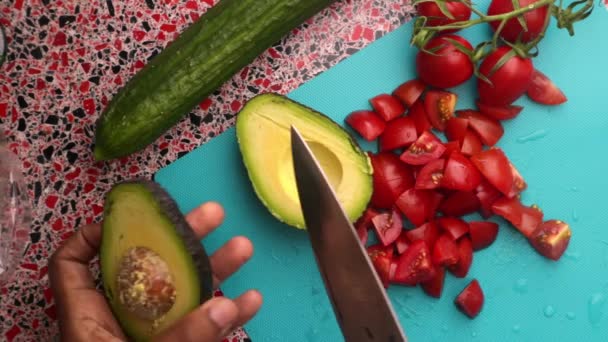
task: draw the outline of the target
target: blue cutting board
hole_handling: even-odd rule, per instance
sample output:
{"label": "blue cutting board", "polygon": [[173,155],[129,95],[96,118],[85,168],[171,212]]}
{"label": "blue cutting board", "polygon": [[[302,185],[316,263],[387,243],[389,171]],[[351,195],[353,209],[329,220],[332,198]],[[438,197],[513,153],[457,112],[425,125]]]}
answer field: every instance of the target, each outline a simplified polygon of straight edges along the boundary
{"label": "blue cutting board", "polygon": [[[499,143],[530,184],[522,199],[527,204],[537,203],[544,210],[546,218],[558,218],[570,222],[573,234],[569,250],[559,262],[552,262],[538,255],[518,233],[502,220],[495,219],[501,226],[497,241],[489,248],[475,254],[472,268],[465,279],[456,279],[448,273],[442,299],[427,297],[420,288],[392,286],[387,290],[410,341],[573,341],[607,341],[608,336],[608,211],[604,207],[608,190],[608,165],[605,139],[608,129],[606,70],[608,14],[600,4],[589,19],[575,25],[576,35],[570,38],[565,30],[556,30],[554,22],[540,48],[540,56],[533,61],[561,87],[570,100],[559,107],[540,106],[523,97],[516,102],[526,108],[518,118],[504,123],[506,133]],[[342,339],[318,272],[306,233],[276,222],[255,196],[243,166],[233,128],[158,172],[154,178],[174,196],[184,213],[206,200],[219,201],[226,209],[225,224],[202,242],[211,253],[233,236],[244,235],[254,241],[255,253],[251,261],[221,287],[228,296],[235,296],[250,288],[257,288],[264,296],[263,307],[257,316],[245,326],[254,341],[338,341]],[[412,26],[411,21],[293,91],[289,97],[323,112],[341,124],[350,111],[369,107],[367,100],[378,93],[389,92],[405,80],[415,77],[414,64],[415,49],[408,45]],[[483,311],[476,319],[470,320],[458,311],[453,304],[454,297],[473,277],[478,279],[486,295]],[[454,89],[459,94],[458,109],[474,106],[475,93],[474,80]],[[490,34],[485,26],[462,32],[474,45]],[[375,150],[375,145],[360,141],[365,149]]]}

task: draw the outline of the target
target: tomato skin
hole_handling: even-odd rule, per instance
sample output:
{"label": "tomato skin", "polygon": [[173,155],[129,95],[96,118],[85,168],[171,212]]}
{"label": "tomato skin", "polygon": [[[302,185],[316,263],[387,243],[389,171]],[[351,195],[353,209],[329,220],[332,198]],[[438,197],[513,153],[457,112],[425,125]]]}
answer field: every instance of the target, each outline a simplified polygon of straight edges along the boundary
{"label": "tomato skin", "polygon": [[390,213],[382,213],[375,216],[372,220],[373,225],[377,236],[385,247],[391,244],[398,238],[400,234],[403,229],[403,225],[402,220],[400,214],[397,210],[393,209]]}
{"label": "tomato skin", "polygon": [[481,208],[481,203],[476,194],[472,192],[468,191],[455,191],[447,196],[442,202],[439,208],[440,212],[447,216],[462,216],[473,213],[477,211]]}
{"label": "tomato skin", "polygon": [[[462,45],[468,50],[473,50],[472,45],[465,39],[457,35],[451,34],[443,34],[430,40],[424,47],[417,52],[416,61],[416,68],[419,78],[425,83],[431,86],[443,89],[451,88],[459,85],[470,79],[473,74],[474,66],[470,58],[456,47],[449,39],[456,41]],[[424,50],[433,51],[433,49],[438,49],[431,54]]]}
{"label": "tomato skin", "polygon": [[520,114],[524,107],[515,105],[503,106],[494,106],[482,103],[478,100],[476,103],[479,110],[483,114],[491,118],[499,121],[512,119],[516,117]]}
{"label": "tomato skin", "polygon": [[448,266],[453,265],[457,263],[459,259],[459,254],[458,247],[456,243],[450,236],[446,234],[442,234],[438,239],[435,244],[432,251],[432,260],[434,265],[441,266]]}
{"label": "tomato skin", "polygon": [[397,198],[406,190],[413,187],[415,182],[412,172],[409,167],[400,161],[398,156],[389,152],[381,152],[377,154],[369,154],[374,172],[373,173],[373,193],[370,203],[374,208],[383,209],[391,209]]}
{"label": "tomato skin", "polygon": [[483,149],[483,144],[478,134],[471,129],[467,129],[463,138],[461,145],[461,153],[466,156],[472,156],[482,151]]}
{"label": "tomato skin", "polygon": [[476,195],[479,200],[480,204],[480,213],[483,218],[487,219],[493,215],[492,208],[493,203],[503,195],[485,179],[482,179],[482,181],[476,190]]}
{"label": "tomato skin", "polygon": [[346,117],[345,122],[350,126],[360,135],[367,141],[372,141],[378,138],[383,132],[385,130],[386,124],[383,119],[378,116],[375,112],[366,110],[359,110],[351,113]]}
{"label": "tomato skin", "polygon": [[416,182],[414,187],[417,189],[434,189],[438,188],[441,184],[443,176],[443,172],[445,167],[445,159],[438,159],[425,164],[419,172],[416,177]]}
{"label": "tomato skin", "polygon": [[473,164],[478,168],[481,173],[489,182],[492,185],[503,194],[507,195],[511,192],[513,184],[513,177],[509,161],[502,149],[496,148],[490,148],[474,155],[470,159]]}
{"label": "tomato skin", "polygon": [[411,286],[416,286],[418,283],[427,281],[434,277],[435,273],[435,269],[432,263],[429,248],[424,241],[418,240],[410,245],[403,254],[400,255],[398,259],[393,282],[399,284]]}
{"label": "tomato skin", "polygon": [[453,265],[448,267],[448,269],[455,277],[460,278],[464,278],[468,273],[472,263],[473,259],[473,249],[471,240],[466,236],[458,240],[458,248],[459,258],[457,263]]}
{"label": "tomato skin", "polygon": [[456,298],[454,302],[458,309],[468,316],[469,318],[473,318],[477,316],[481,310],[483,306],[484,302],[484,295],[480,285],[477,279],[473,279],[459,294]]}
{"label": "tomato skin", "polygon": [[425,103],[423,98],[419,98],[410,108],[408,113],[408,117],[412,118],[415,124],[418,136],[422,135],[424,132],[430,130],[432,127],[428,119],[425,108]]}
{"label": "tomato skin", "polygon": [[446,159],[454,152],[458,152],[461,150],[461,146],[459,142],[457,141],[449,141],[446,143],[444,143],[445,150],[441,158],[445,158]]}
{"label": "tomato skin", "polygon": [[487,117],[476,111],[470,110],[461,110],[456,113],[460,117],[468,119],[469,127],[476,132],[483,144],[487,146],[494,146],[504,134],[504,129],[499,121]]}
{"label": "tomato skin", "polygon": [[421,81],[417,79],[413,79],[408,81],[407,81],[400,85],[393,91],[392,95],[400,100],[406,107],[411,108],[415,102],[419,99],[422,94],[426,89],[426,85]]}
{"label": "tomato skin", "polygon": [[532,81],[532,76],[534,68],[531,58],[522,58],[516,55],[512,57],[491,75],[489,73],[496,63],[506,54],[512,51],[511,47],[505,46],[501,46],[484,58],[479,68],[480,73],[491,81],[491,84],[478,77],[477,88],[480,101],[486,104],[497,106],[507,106],[525,94]]}
{"label": "tomato skin", "polygon": [[445,147],[439,139],[434,134],[429,131],[424,131],[419,137],[409,148],[400,155],[400,159],[404,162],[411,165],[424,165],[431,161],[438,159],[445,151]]}
{"label": "tomato skin", "polygon": [[[472,10],[461,2],[447,1],[445,4],[449,13],[451,13],[454,19],[451,19],[444,14],[434,2],[423,2],[417,5],[417,11],[418,15],[427,17],[426,26],[442,26],[451,24],[460,21],[465,21],[471,18]],[[457,32],[456,28],[451,30],[441,31],[445,33]]]}
{"label": "tomato skin", "polygon": [[369,100],[375,112],[383,118],[387,122],[392,120],[402,115],[406,110],[402,103],[395,97],[389,94],[379,94]]}
{"label": "tomato skin", "polygon": [[529,239],[530,244],[535,248],[538,253],[547,258],[555,261],[559,260],[567,248],[572,234],[569,225],[565,222],[558,220],[549,220],[540,224],[536,230],[532,234]]}
{"label": "tomato skin", "polygon": [[[517,18],[509,19],[504,26],[500,34],[501,37],[510,42],[515,43],[521,34],[521,42],[526,43],[532,41],[544,31],[548,23],[547,18],[550,14],[548,5],[526,12],[523,16],[528,30],[524,29]],[[497,15],[513,11],[514,8],[512,0],[492,0],[488,8],[488,15]],[[519,0],[520,9],[526,7],[538,1],[539,0]],[[494,32],[498,29],[501,21],[491,21],[489,24]]]}
{"label": "tomato skin", "polygon": [[472,243],[472,247],[474,251],[478,251],[486,248],[492,244],[496,239],[498,234],[499,228],[498,224],[494,222],[486,221],[470,221],[469,224],[469,233]]}
{"label": "tomato skin", "polygon": [[453,217],[446,216],[436,219],[439,226],[452,240],[457,240],[469,232],[469,227],[468,223],[457,217]]}
{"label": "tomato skin", "polygon": [[544,214],[538,207],[526,206],[521,203],[519,199],[513,198],[501,197],[493,203],[492,210],[495,214],[500,216],[511,223],[515,228],[527,238],[529,238],[543,221]]}
{"label": "tomato skin", "polygon": [[469,120],[465,118],[459,117],[452,117],[446,124],[445,134],[448,141],[456,141],[462,144],[462,140],[463,140],[468,128],[469,124]]}
{"label": "tomato skin", "polygon": [[468,191],[474,190],[481,182],[481,174],[469,159],[460,153],[454,151],[450,156],[446,164],[442,181],[442,187],[453,190]]}
{"label": "tomato skin", "polygon": [[355,226],[357,234],[362,245],[364,246],[367,244],[368,238],[368,229],[362,226]]}
{"label": "tomato skin", "polygon": [[425,293],[432,297],[436,298],[440,298],[443,290],[445,279],[445,267],[435,267],[435,276],[429,280],[425,282],[421,282],[420,284]]}
{"label": "tomato skin", "polygon": [[397,250],[398,254],[402,254],[409,246],[411,242],[408,240],[407,235],[407,231],[403,229],[399,236],[395,242],[395,247]]}
{"label": "tomato skin", "polygon": [[380,137],[379,142],[379,151],[388,151],[408,146],[416,141],[418,137],[414,121],[410,117],[402,116],[404,117],[399,117],[389,122]]}
{"label": "tomato skin", "polygon": [[567,102],[567,98],[563,92],[544,74],[538,70],[534,70],[532,78],[531,84],[527,91],[527,96],[534,101],[546,105],[558,105]]}
{"label": "tomato skin", "polygon": [[396,201],[396,205],[412,224],[418,227],[434,217],[438,204],[434,202],[437,201],[436,193],[432,190],[422,190],[411,188],[403,193]]}
{"label": "tomato skin", "polygon": [[440,234],[439,229],[435,221],[430,221],[416,228],[410,230],[404,231],[408,241],[413,242],[420,240],[426,241],[427,246],[434,246]]}

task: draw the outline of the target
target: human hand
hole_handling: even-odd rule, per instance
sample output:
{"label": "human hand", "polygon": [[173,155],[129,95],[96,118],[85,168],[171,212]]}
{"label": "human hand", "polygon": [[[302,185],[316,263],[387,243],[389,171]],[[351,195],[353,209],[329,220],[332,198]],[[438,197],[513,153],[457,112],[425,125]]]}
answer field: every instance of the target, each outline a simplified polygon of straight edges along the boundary
{"label": "human hand", "polygon": [[[49,273],[51,288],[54,294],[62,340],[69,341],[128,341],[115,318],[103,294],[96,290],[89,268],[89,264],[99,250],[103,230],[99,224],[84,226],[72,236],[54,253],[49,262]],[[219,341],[232,330],[250,320],[258,311],[262,303],[262,295],[251,289],[232,300],[225,297],[216,297],[207,301],[177,322],[154,340],[159,342],[172,341],[187,342],[191,341],[214,342]],[[213,271],[214,288],[235,272],[252,256],[253,246],[246,237],[235,237],[220,248],[209,258]],[[203,238],[222,223],[224,216],[223,208],[217,203],[207,202],[186,215],[186,219],[199,238]]]}

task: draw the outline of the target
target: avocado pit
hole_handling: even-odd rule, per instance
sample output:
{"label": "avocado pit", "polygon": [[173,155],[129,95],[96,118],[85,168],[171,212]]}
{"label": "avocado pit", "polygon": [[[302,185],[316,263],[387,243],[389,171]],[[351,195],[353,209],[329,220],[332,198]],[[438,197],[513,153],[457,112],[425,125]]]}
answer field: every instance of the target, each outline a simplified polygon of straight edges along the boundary
{"label": "avocado pit", "polygon": [[158,254],[150,249],[143,247],[134,247],[127,250],[121,260],[117,277],[117,282],[118,296],[121,303],[128,311],[140,319],[149,320],[155,320],[161,317],[169,311],[175,302],[176,296],[175,282],[167,264]]}

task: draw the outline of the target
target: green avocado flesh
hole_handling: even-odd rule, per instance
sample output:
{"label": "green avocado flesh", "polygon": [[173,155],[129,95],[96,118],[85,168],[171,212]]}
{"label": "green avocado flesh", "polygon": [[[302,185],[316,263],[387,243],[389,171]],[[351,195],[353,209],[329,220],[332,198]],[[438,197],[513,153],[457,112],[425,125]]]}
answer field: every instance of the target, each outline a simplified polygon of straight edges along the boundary
{"label": "green avocado flesh", "polygon": [[[126,334],[136,341],[147,341],[187,314],[212,296],[212,272],[205,250],[173,200],[159,185],[151,181],[137,180],[116,184],[107,195],[104,210],[103,233],[100,256],[102,277],[106,296],[116,317]],[[136,294],[150,299],[150,292],[142,291],[144,284],[135,280],[140,280],[141,269],[136,269],[143,264],[125,262],[137,251],[145,250],[149,256],[154,254],[154,259],[147,259],[150,272],[156,274],[168,269],[172,285],[172,300],[159,317],[151,318],[141,313],[146,306],[139,306],[139,312],[124,304],[133,302],[120,299],[129,298],[149,305],[154,300],[142,301],[140,297],[127,295]],[[124,286],[130,286],[130,292],[126,291]],[[158,279],[154,277],[156,284],[158,289]],[[124,278],[117,277],[120,273]]]}
{"label": "green avocado flesh", "polygon": [[296,127],[304,138],[329,179],[330,183],[349,218],[353,222],[362,215],[368,204],[373,191],[372,178],[373,171],[369,157],[345,129],[323,114],[279,94],[265,93],[252,98],[237,116],[236,133],[244,164],[255,192],[260,200],[277,219],[293,227],[304,229],[305,225],[300,205],[293,167],[290,131],[292,125]]}

